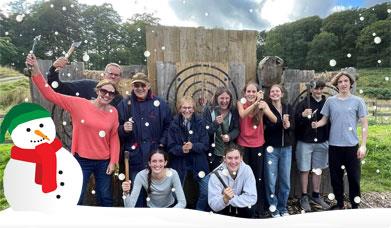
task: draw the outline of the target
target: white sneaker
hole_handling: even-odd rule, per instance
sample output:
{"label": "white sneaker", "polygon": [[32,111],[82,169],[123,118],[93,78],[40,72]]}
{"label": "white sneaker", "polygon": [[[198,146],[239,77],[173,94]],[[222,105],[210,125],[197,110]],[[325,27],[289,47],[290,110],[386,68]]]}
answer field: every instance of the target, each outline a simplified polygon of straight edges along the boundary
{"label": "white sneaker", "polygon": [[281,214],[281,217],[289,216],[291,215],[287,212],[285,212]]}
{"label": "white sneaker", "polygon": [[271,216],[272,214],[272,218],[277,218],[282,216],[278,213],[272,213]]}

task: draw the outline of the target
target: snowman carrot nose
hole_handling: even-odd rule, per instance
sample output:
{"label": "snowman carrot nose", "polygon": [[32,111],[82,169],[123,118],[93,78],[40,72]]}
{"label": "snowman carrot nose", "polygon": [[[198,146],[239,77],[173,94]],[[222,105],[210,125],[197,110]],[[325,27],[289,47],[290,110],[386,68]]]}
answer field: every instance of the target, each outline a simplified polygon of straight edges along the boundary
{"label": "snowman carrot nose", "polygon": [[39,136],[49,141],[50,141],[48,137],[39,130],[35,130],[34,133]]}

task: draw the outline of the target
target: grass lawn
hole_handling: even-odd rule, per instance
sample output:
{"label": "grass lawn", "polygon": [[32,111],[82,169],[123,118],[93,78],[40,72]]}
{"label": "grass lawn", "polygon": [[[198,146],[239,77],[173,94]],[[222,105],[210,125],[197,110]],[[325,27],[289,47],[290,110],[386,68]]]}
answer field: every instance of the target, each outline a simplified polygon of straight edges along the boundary
{"label": "grass lawn", "polygon": [[391,156],[391,139],[390,135],[391,131],[391,125],[373,125],[369,127],[369,133],[367,145],[367,155],[362,166],[362,180],[361,184],[363,192],[367,192],[376,191],[376,192],[391,191],[391,162],[390,164]]}
{"label": "grass lawn", "polygon": [[2,210],[8,207],[8,204],[5,198],[4,199],[3,186],[3,173],[5,166],[7,163],[9,159],[9,152],[12,145],[13,144],[0,144],[0,210]]}

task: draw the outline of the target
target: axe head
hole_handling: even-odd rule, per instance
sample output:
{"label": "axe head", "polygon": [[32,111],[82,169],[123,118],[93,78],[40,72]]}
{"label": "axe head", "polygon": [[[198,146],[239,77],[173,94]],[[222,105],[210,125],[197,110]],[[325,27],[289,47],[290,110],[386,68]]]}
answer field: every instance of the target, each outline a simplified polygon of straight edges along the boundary
{"label": "axe head", "polygon": [[71,47],[78,48],[80,46],[81,42],[81,41],[77,42],[73,42],[71,45]]}
{"label": "axe head", "polygon": [[35,39],[32,40],[36,41],[39,41],[41,39],[41,35],[39,35],[33,38]]}
{"label": "axe head", "polygon": [[125,159],[129,159],[129,153],[131,152],[127,151],[124,151],[124,157]]}

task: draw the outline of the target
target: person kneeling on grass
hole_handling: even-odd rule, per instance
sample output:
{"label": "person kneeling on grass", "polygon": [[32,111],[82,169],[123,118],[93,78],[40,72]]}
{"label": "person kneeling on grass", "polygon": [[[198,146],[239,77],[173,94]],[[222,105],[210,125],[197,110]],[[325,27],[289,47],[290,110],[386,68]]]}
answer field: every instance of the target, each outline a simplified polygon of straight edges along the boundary
{"label": "person kneeling on grass", "polygon": [[249,218],[253,217],[255,207],[253,207],[257,201],[257,194],[255,178],[250,166],[249,166],[243,162],[243,155],[237,146],[233,145],[225,149],[224,154],[224,162],[211,173],[208,185],[208,201],[209,205],[213,211],[224,215],[228,215],[236,217]]}
{"label": "person kneeling on grass", "polygon": [[166,168],[168,158],[168,154],[158,148],[150,153],[148,161],[148,168],[141,171],[136,175],[133,188],[129,197],[129,192],[131,188],[131,181],[124,181],[122,184],[122,189],[124,193],[124,203],[125,207],[135,207],[142,186],[148,194],[146,201],[147,201],[147,207],[152,208],[185,208],[186,204],[186,200],[178,174],[174,169]]}

